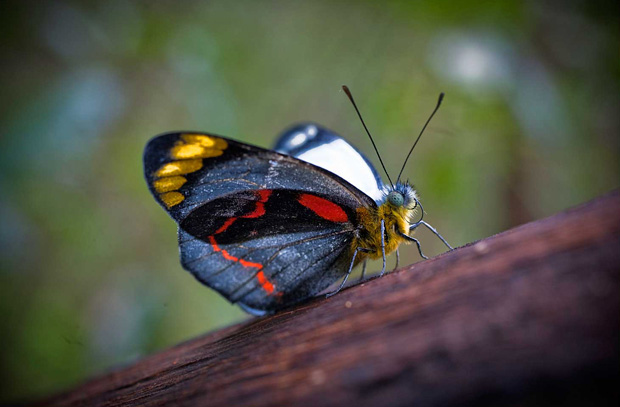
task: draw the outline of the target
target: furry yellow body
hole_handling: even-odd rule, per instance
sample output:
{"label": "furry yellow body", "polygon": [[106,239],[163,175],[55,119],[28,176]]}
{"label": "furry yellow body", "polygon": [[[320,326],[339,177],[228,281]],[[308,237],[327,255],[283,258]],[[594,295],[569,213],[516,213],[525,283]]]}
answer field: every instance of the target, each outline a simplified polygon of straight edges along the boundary
{"label": "furry yellow body", "polygon": [[409,234],[410,222],[417,210],[403,206],[398,207],[386,201],[375,209],[362,207],[357,210],[357,215],[361,228],[360,233],[352,247],[356,248],[358,247],[370,250],[369,252],[362,251],[358,253],[356,260],[356,264],[367,259],[381,259],[383,254],[381,244],[381,220],[384,220],[385,230],[385,235],[384,242],[386,255],[395,251],[402,242],[410,243],[397,232],[407,235]]}

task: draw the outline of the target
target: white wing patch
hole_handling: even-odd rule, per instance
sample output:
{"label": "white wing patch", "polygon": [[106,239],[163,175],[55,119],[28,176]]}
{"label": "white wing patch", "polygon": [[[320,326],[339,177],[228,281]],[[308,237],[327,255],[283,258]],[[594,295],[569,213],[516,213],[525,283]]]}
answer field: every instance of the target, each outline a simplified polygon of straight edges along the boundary
{"label": "white wing patch", "polygon": [[[343,139],[337,139],[304,152],[296,157],[300,159],[325,169],[341,177],[356,187],[376,201],[382,199],[383,193],[378,186],[372,171],[366,162],[354,148]],[[299,144],[306,140],[300,140]]]}

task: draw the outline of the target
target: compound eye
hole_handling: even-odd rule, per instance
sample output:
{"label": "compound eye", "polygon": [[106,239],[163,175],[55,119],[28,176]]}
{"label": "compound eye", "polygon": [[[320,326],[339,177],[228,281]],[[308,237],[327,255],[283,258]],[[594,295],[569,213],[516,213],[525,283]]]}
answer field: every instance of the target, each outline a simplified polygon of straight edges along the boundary
{"label": "compound eye", "polygon": [[403,206],[404,202],[404,198],[403,195],[398,192],[394,191],[393,191],[388,194],[388,202],[394,206],[399,207]]}

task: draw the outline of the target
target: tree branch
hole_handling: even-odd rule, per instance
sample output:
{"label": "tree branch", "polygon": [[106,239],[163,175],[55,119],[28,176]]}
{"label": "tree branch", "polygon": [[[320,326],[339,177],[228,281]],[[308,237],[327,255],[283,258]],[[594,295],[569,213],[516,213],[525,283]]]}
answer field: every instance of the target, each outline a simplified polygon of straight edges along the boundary
{"label": "tree branch", "polygon": [[266,318],[254,319],[190,341],[93,380],[66,393],[40,403],[52,406],[93,405],[199,405],[307,406],[328,405],[372,406],[385,405],[555,405],[559,404],[618,405],[620,306],[620,191],[616,191],[594,201],[546,219],[533,222],[345,290],[330,298],[319,298],[301,306]]}

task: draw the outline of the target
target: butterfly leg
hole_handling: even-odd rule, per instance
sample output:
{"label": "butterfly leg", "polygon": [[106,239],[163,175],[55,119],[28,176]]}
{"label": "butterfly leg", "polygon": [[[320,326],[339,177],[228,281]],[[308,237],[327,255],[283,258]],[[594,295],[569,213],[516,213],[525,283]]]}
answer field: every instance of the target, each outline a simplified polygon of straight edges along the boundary
{"label": "butterfly leg", "polygon": [[395,271],[398,268],[399,264],[399,250],[400,249],[396,248],[396,263],[394,269]]}
{"label": "butterfly leg", "polygon": [[360,277],[358,281],[363,281],[365,277],[366,269],[367,265],[367,261],[365,260],[364,259],[362,270]]}
{"label": "butterfly leg", "polygon": [[382,259],[383,262],[382,269],[379,276],[383,276],[385,272],[386,268],[386,264],[385,243],[385,223],[383,219],[381,219],[381,239]]}
{"label": "butterfly leg", "polygon": [[420,256],[425,259],[428,259],[428,257],[423,254],[419,240],[416,239],[406,234],[399,232],[398,232],[400,236],[410,241],[412,241],[416,243]]}
{"label": "butterfly leg", "polygon": [[359,247],[355,249],[349,268],[343,279],[343,280],[337,289],[331,292],[326,294],[326,297],[330,297],[338,293],[344,286],[346,282],[352,271],[357,254],[361,251],[366,252],[370,252],[370,250],[365,248]]}
{"label": "butterfly leg", "polygon": [[417,228],[418,226],[422,225],[426,227],[442,241],[450,250],[454,250],[452,246],[438,233],[436,229],[426,222],[422,220],[419,221],[410,226],[410,232]]}

